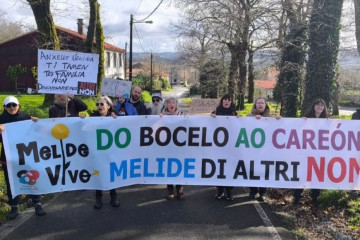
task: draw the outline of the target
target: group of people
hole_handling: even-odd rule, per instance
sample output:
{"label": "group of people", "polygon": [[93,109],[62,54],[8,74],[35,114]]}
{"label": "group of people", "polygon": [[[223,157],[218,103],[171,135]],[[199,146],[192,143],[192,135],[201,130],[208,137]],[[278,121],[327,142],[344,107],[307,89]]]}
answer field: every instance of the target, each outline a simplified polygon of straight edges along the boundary
{"label": "group of people", "polygon": [[[161,117],[165,115],[184,115],[183,111],[179,108],[177,99],[173,97],[169,97],[163,102],[161,94],[157,92],[152,94],[152,103],[151,107],[147,108],[141,99],[142,89],[136,85],[132,90],[130,98],[128,99],[120,97],[114,102],[107,96],[98,97],[96,104],[97,109],[89,117],[95,117],[141,115],[160,115]],[[73,95],[55,94],[55,105],[49,109],[49,118],[74,117],[86,117],[83,115],[79,115],[79,113],[87,110],[87,105]],[[38,121],[38,118],[33,117],[26,113],[21,111],[21,106],[17,98],[13,96],[8,96],[3,103],[4,110],[0,117],[0,133],[5,130],[4,124],[26,120]],[[225,94],[220,100],[219,104],[211,114],[212,117],[221,116],[233,116],[238,117],[235,107],[235,102],[232,94]],[[11,211],[7,214],[9,219],[15,219],[18,215],[18,197],[12,198],[6,163],[4,148],[1,151],[1,163],[3,167],[7,190],[8,202],[11,207]],[[327,118],[328,114],[325,102],[320,98],[315,100],[310,108],[304,115],[305,118]],[[258,98],[253,105],[250,115],[258,119],[262,117],[270,117],[270,109],[265,98]],[[174,185],[167,185],[167,199],[172,200],[176,199],[180,200],[184,199],[184,187],[181,185],[176,185],[174,190]],[[225,199],[229,201],[233,200],[232,187],[226,186],[217,186],[216,199]],[[254,200],[259,193],[258,201],[264,201],[266,197],[266,188],[262,187],[250,187],[249,200]],[[40,195],[30,195],[35,208],[36,215],[42,216],[46,213],[42,207]],[[101,190],[96,190],[94,209],[101,209],[103,195]],[[113,207],[117,207],[120,205],[117,199],[116,190],[112,189],[110,192],[110,202]],[[296,189],[294,192],[294,203],[298,203],[302,195],[303,189]],[[320,189],[311,189],[311,196],[315,204],[320,193]],[[176,188],[176,197],[174,191]]]}

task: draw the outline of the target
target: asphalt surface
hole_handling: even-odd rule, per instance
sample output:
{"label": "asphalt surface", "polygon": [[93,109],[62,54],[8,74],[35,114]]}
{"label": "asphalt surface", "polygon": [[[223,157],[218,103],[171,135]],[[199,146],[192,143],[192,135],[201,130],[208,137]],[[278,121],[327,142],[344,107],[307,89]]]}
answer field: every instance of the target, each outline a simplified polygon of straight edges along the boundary
{"label": "asphalt surface", "polygon": [[267,204],[247,200],[247,189],[239,187],[234,189],[235,201],[218,200],[214,198],[216,191],[216,187],[184,186],[186,200],[176,200],[170,201],[166,200],[166,185],[136,185],[116,190],[121,204],[119,208],[114,208],[109,204],[110,198],[108,192],[104,191],[103,208],[99,210],[92,208],[95,201],[94,191],[78,191],[59,193],[52,201],[45,205],[47,215],[39,217],[35,215],[33,209],[21,213],[17,219],[7,222],[0,227],[0,239],[16,240],[31,239],[144,239],[252,239],[256,240],[295,239],[293,235],[286,229],[278,216],[271,212]]}
{"label": "asphalt surface", "polygon": [[[56,193],[54,199],[44,205],[47,215],[40,217],[35,215],[32,208],[21,213],[17,219],[5,222],[0,228],[0,240],[49,239],[53,240],[74,239],[160,239],[238,239],[261,240],[295,239],[292,233],[285,228],[286,224],[281,217],[272,212],[267,204],[247,200],[248,192],[247,188],[238,187],[233,190],[235,201],[215,200],[216,188],[205,186],[185,186],[185,201],[178,200],[170,201],[166,200],[166,185],[136,185],[117,189],[120,207],[115,209],[109,204],[110,198],[108,192],[104,191],[103,208],[99,210],[93,208],[95,200],[95,191],[79,191]],[[187,88],[177,86],[173,92],[166,93],[162,97],[173,96],[180,98],[187,97]]]}

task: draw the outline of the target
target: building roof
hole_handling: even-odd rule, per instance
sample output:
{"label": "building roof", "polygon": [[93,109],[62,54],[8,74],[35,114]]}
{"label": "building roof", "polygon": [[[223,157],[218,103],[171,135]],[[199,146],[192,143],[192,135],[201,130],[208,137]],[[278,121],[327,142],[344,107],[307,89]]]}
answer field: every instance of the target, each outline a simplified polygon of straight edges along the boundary
{"label": "building roof", "polygon": [[[71,35],[78,38],[85,40],[87,35],[83,34],[79,34],[78,32],[70,30],[69,29],[58,26],[56,26],[57,31],[61,31]],[[104,45],[105,50],[108,50],[118,52],[125,53],[125,50],[121,48],[115,46],[111,44],[105,42]],[[16,37],[12,39],[6,41],[0,44],[1,45],[5,43],[9,42],[27,35],[28,35],[38,31],[36,30],[32,30],[34,31],[31,31]]]}
{"label": "building roof", "polygon": [[276,84],[276,81],[268,80],[255,80],[254,82],[255,86],[265,89],[274,89]]}
{"label": "building roof", "polygon": [[[85,34],[79,34],[78,32],[70,30],[70,29],[65,28],[58,26],[56,26],[56,29],[67,33],[74,36],[75,37],[82,38],[80,39],[86,40],[87,35]],[[105,42],[104,44],[104,48],[107,50],[116,51],[116,52],[120,52],[124,53],[125,51],[125,50],[108,43]]]}

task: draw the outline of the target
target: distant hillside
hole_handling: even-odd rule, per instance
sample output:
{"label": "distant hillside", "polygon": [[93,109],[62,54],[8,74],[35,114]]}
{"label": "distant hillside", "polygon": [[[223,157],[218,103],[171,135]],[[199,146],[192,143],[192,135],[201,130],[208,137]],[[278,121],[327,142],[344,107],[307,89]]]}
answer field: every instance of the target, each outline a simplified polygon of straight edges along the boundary
{"label": "distant hillside", "polygon": [[[163,52],[159,53],[153,53],[153,57],[156,58],[156,61],[164,61],[174,63],[177,61],[179,54],[176,52]],[[134,52],[133,55],[133,62],[143,62],[150,61],[150,53],[142,53]]]}

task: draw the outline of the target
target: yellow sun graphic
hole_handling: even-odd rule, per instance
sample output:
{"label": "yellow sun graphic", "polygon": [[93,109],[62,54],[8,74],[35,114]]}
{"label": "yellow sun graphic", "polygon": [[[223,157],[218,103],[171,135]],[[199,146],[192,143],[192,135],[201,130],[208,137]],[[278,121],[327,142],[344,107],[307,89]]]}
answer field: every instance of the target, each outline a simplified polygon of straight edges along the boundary
{"label": "yellow sun graphic", "polygon": [[69,131],[68,127],[62,124],[58,124],[53,127],[51,132],[53,137],[60,140],[67,138],[69,135]]}

